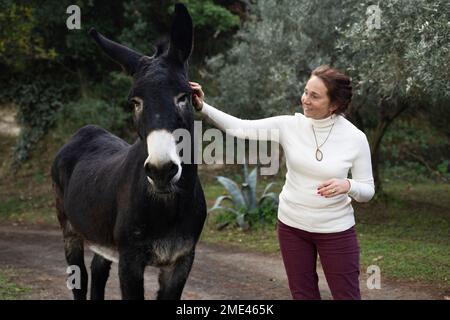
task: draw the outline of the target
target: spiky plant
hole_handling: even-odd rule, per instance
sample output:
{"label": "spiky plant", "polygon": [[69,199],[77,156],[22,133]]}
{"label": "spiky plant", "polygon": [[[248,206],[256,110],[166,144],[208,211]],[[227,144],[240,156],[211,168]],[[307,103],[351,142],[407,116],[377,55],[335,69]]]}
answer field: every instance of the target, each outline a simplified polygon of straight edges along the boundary
{"label": "spiky plant", "polygon": [[[223,210],[232,214],[236,223],[241,229],[245,230],[249,228],[248,218],[250,214],[261,212],[261,207],[266,201],[270,201],[277,205],[278,205],[278,194],[274,192],[269,192],[270,188],[276,184],[273,182],[269,183],[265,188],[261,196],[258,198],[256,193],[257,181],[257,168],[254,168],[249,175],[247,163],[244,163],[244,170],[243,182],[240,188],[237,183],[230,179],[222,176],[216,176],[218,182],[222,184],[229,194],[220,196],[217,198],[213,207],[207,211],[210,212],[217,210]],[[231,221],[226,221],[218,227],[220,229],[226,227]],[[231,206],[225,206],[221,204],[225,201],[228,201]]]}

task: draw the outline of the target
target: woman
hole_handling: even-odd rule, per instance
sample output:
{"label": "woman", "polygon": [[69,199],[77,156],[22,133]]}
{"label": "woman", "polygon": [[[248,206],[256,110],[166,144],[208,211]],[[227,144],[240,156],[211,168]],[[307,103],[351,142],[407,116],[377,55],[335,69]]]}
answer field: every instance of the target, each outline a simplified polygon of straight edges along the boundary
{"label": "woman", "polygon": [[[324,64],[313,71],[306,85],[301,100],[304,114],[296,113],[292,116],[280,116],[257,120],[242,120],[231,116],[218,110],[204,102],[204,94],[199,84],[190,82],[193,93],[193,104],[196,109],[206,116],[220,129],[278,129],[280,142],[285,152],[287,169],[286,180],[280,195],[277,229],[279,242],[291,292],[294,299],[320,299],[316,269],[317,254],[318,254],[329,286],[334,299],[361,299],[359,285],[359,248],[356,235],[354,213],[351,203],[351,198],[359,202],[367,202],[373,197],[374,193],[370,151],[366,136],[343,116],[351,101],[352,93],[351,81],[349,77]],[[352,179],[347,178],[351,169]]]}

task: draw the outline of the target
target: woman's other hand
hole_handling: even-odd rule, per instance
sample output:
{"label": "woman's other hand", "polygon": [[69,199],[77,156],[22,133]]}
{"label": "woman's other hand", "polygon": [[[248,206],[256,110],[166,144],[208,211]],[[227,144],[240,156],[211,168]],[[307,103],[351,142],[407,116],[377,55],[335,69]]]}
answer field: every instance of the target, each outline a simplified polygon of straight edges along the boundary
{"label": "woman's other hand", "polygon": [[320,184],[317,189],[317,194],[318,194],[327,198],[335,196],[341,194],[346,194],[350,190],[351,184],[350,186],[350,181],[347,179],[330,179]]}
{"label": "woman's other hand", "polygon": [[200,111],[202,109],[203,105],[204,93],[200,84],[197,84],[199,83],[189,81],[190,86],[193,91],[192,95],[192,99],[193,107],[198,111]]}

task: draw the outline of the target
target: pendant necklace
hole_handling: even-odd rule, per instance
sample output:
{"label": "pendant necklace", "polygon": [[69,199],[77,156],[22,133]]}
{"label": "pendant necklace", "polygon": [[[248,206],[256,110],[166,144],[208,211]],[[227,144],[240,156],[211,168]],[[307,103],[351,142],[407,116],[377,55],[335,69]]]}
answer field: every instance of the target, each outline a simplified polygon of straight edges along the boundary
{"label": "pendant necklace", "polygon": [[329,132],[324,142],[319,146],[317,142],[316,134],[315,133],[314,126],[312,125],[313,132],[315,140],[316,146],[316,151],[315,156],[317,161],[322,161],[323,157],[323,153],[320,149],[325,143],[330,135],[332,130],[335,123],[334,121]]}

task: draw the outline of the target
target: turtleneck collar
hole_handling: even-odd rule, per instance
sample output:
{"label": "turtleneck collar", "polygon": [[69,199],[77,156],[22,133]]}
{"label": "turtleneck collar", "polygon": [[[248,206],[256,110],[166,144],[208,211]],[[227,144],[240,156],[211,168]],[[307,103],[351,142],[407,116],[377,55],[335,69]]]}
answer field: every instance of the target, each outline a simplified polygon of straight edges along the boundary
{"label": "turtleneck collar", "polygon": [[338,116],[334,114],[332,114],[332,115],[326,118],[317,120],[312,118],[307,118],[314,127],[315,128],[325,128],[329,127],[333,125],[337,119]]}

